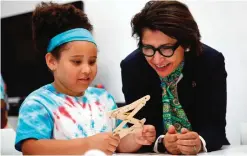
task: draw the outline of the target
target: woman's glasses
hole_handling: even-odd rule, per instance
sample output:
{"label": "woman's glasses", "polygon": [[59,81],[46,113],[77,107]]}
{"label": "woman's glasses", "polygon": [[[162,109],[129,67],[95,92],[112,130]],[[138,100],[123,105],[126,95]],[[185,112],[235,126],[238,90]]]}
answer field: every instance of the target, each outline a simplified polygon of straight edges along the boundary
{"label": "woman's glasses", "polygon": [[150,57],[154,56],[157,51],[163,56],[165,57],[169,57],[173,56],[173,55],[175,51],[179,46],[180,45],[179,42],[176,42],[176,44],[172,46],[162,45],[157,48],[154,47],[150,45],[145,45],[141,46],[142,51],[145,56]]}

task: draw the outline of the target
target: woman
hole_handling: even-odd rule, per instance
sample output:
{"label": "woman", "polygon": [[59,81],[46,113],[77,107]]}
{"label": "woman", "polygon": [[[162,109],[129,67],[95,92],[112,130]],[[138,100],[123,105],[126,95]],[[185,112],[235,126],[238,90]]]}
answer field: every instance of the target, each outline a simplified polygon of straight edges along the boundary
{"label": "woman", "polygon": [[139,39],[138,48],[123,60],[121,63],[123,90],[125,98],[127,104],[139,98],[149,94],[151,98],[143,109],[137,115],[138,118],[147,118],[146,123],[155,126],[157,135],[156,142],[151,146],[142,147],[142,151],[167,152],[173,154],[196,154],[203,151],[211,151],[220,149],[222,145],[229,144],[225,133],[226,119],[226,80],[227,74],[225,70],[224,58],[222,54],[214,49],[200,42],[200,33],[196,22],[185,4],[175,1],[149,1],[141,11],[135,15],[131,22],[132,28],[132,35]]}
{"label": "woman", "polygon": [[155,130],[153,126],[147,125],[133,133],[127,135],[120,140],[119,135],[113,135],[112,131],[118,124],[115,119],[111,119],[107,116],[107,112],[117,108],[113,98],[106,90],[102,89],[89,87],[96,75],[97,71],[97,47],[91,33],[92,27],[86,15],[80,10],[71,5],[61,5],[53,3],[41,3],[34,11],[32,19],[33,33],[34,40],[37,50],[45,56],[46,63],[54,78],[54,82],[41,87],[30,94],[21,105],[16,133],[16,139],[15,148],[24,154],[51,155],[63,155],[84,154],[86,151],[94,149],[100,150],[108,154],[113,154],[116,150],[120,152],[133,152],[139,149],[143,145],[150,145],[155,139]]}

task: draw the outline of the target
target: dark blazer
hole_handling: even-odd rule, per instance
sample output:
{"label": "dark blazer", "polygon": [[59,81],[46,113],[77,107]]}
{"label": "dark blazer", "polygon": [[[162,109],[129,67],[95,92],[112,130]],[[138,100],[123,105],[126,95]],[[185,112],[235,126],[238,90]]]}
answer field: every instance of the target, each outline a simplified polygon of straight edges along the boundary
{"label": "dark blazer", "polygon": [[[225,69],[224,56],[219,52],[206,45],[203,44],[203,54],[199,56],[195,56],[190,52],[185,52],[185,63],[183,71],[183,78],[179,81],[177,91],[178,89],[178,94],[179,100],[192,126],[192,130],[196,132],[205,139],[208,152],[220,149],[224,145],[228,145],[229,143],[226,137],[225,131],[226,121],[226,109],[227,101],[226,80],[227,74]],[[122,85],[122,90],[124,94],[126,103],[128,104],[146,95],[150,95],[151,99],[146,104],[135,116],[138,119],[146,118],[147,119],[145,124],[150,124],[156,127],[157,136],[164,134],[164,128],[162,116],[163,111],[162,96],[162,90],[160,86],[160,81],[159,77],[155,71],[147,62],[144,56],[139,49],[137,49],[129,55],[121,62]],[[153,146],[144,146],[139,150],[142,152],[153,152]]]}

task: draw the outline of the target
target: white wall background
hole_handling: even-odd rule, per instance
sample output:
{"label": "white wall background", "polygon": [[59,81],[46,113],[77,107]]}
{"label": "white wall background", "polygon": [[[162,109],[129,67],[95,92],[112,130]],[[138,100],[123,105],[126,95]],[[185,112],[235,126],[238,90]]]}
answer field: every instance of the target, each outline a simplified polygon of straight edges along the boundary
{"label": "white wall background", "polygon": [[[246,91],[247,87],[247,48],[246,44],[247,40],[247,1],[196,1],[187,1],[183,1],[188,5],[198,24],[201,32],[203,42],[215,48],[223,53],[225,57],[226,69],[228,73],[227,85],[228,93],[227,122],[227,136],[231,144],[240,144],[240,132],[239,128],[241,122],[247,122],[247,95]],[[136,48],[136,40],[131,37],[131,32],[130,21],[134,14],[136,14],[143,7],[147,0],[85,0],[85,11],[94,26],[94,35],[99,47],[98,65],[99,71],[94,83],[103,83],[109,92],[113,94],[117,102],[123,102],[124,98],[121,91],[122,83],[121,85],[120,61]],[[1,17],[5,17],[33,10],[38,1],[27,1],[23,2],[19,1],[1,1]],[[59,1],[59,3],[69,2],[67,1]]]}

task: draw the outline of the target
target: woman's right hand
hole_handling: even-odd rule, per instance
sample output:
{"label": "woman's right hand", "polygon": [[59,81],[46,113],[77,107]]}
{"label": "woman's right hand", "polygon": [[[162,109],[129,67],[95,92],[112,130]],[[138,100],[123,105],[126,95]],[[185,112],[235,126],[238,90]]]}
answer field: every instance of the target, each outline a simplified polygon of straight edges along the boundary
{"label": "woman's right hand", "polygon": [[100,133],[93,136],[87,137],[89,145],[89,150],[92,149],[97,149],[102,151],[108,155],[112,155],[116,150],[116,149],[120,142],[120,138],[119,135],[115,135],[114,137],[112,132],[106,132],[104,133]]}
{"label": "woman's right hand", "polygon": [[177,146],[177,139],[178,141],[177,136],[178,134],[177,133],[174,126],[172,125],[171,125],[168,130],[168,131],[165,135],[164,140],[163,138],[163,143],[166,149],[169,153],[177,155],[181,153]]}

